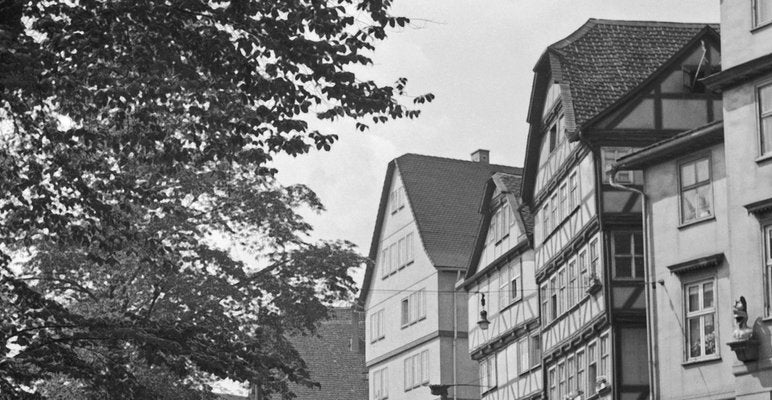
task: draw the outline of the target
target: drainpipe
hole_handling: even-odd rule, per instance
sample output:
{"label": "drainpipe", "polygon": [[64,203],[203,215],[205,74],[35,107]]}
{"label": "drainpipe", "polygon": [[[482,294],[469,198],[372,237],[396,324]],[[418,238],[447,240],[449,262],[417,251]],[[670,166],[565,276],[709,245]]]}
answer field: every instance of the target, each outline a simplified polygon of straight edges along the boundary
{"label": "drainpipe", "polygon": [[[457,301],[457,290],[454,282],[453,289],[453,328],[454,334],[452,347],[453,351],[453,388],[454,386],[453,395],[453,399],[457,400],[457,352],[458,328]],[[456,281],[457,283],[460,279],[461,270],[457,270]]]}
{"label": "drainpipe", "polygon": [[609,177],[609,182],[611,186],[622,190],[638,193],[641,198],[644,252],[644,269],[646,276],[644,284],[646,301],[647,345],[647,349],[649,353],[648,369],[650,388],[650,399],[659,399],[658,393],[659,381],[657,353],[658,346],[654,336],[657,332],[655,327],[656,321],[656,295],[654,289],[656,288],[655,277],[650,247],[650,234],[649,213],[647,213],[647,198],[644,192],[635,188],[623,185],[615,181],[615,175],[618,169],[618,165],[611,165],[606,172]]}

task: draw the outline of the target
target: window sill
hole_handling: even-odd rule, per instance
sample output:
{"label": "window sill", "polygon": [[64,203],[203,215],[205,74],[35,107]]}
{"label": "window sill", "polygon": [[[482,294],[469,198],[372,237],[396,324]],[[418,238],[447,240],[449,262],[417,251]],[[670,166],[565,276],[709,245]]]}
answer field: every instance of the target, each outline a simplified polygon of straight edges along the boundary
{"label": "window sill", "polygon": [[715,215],[711,215],[711,216],[698,219],[683,223],[677,226],[678,229],[681,230],[703,223],[711,221],[715,221]]}
{"label": "window sill", "polygon": [[685,367],[706,363],[721,361],[721,356],[719,355],[716,355],[712,356],[689,360],[682,362],[682,366]]}
{"label": "window sill", "polygon": [[481,397],[488,395],[497,390],[497,386],[494,386],[488,389],[483,392],[482,393]]}
{"label": "window sill", "polygon": [[385,339],[385,336],[383,336],[378,338],[374,340],[372,340],[371,339],[370,344],[374,344]]}
{"label": "window sill", "polygon": [[[760,156],[754,160],[757,164],[761,164],[772,161],[772,153],[767,153],[765,154]],[[772,23],[769,25],[772,26]]]}
{"label": "window sill", "polygon": [[768,315],[770,316],[763,317],[761,320],[761,322],[768,323],[772,323],[772,315]]}
{"label": "window sill", "polygon": [[752,27],[753,28],[749,31],[753,34],[754,34],[759,31],[763,30],[768,27],[772,26],[772,19],[769,20],[762,23]]}
{"label": "window sill", "polygon": [[401,327],[401,329],[405,329],[422,321],[426,319],[426,316],[424,316],[419,319],[411,322],[407,324],[403,324]]}

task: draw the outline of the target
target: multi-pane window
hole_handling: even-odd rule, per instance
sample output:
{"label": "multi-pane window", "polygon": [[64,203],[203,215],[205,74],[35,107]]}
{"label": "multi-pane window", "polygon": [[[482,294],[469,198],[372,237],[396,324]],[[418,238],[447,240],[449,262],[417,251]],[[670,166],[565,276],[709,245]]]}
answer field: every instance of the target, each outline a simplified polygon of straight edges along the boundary
{"label": "multi-pane window", "polygon": [[388,398],[388,368],[382,368],[384,369],[377,370],[373,372],[372,382],[373,388],[373,400],[380,400]]}
{"label": "multi-pane window", "polygon": [[596,392],[596,382],[598,374],[597,365],[597,345],[594,341],[587,346],[587,358],[588,362],[587,367],[587,392],[588,396],[594,395]]}
{"label": "multi-pane window", "polygon": [[538,333],[534,335],[530,336],[530,355],[531,367],[535,367],[541,364],[541,352],[540,337]]}
{"label": "multi-pane window", "polygon": [[405,197],[404,188],[402,187],[398,187],[390,193],[390,200],[389,202],[391,207],[391,213],[395,213],[403,208],[404,208]]}
{"label": "multi-pane window", "polygon": [[558,395],[557,399],[561,399],[566,393],[567,395],[566,386],[565,367],[565,363],[561,361],[558,364],[557,368],[558,388]]}
{"label": "multi-pane window", "polygon": [[551,205],[551,218],[553,226],[552,227],[553,229],[557,227],[559,225],[561,218],[559,214],[559,206],[557,193],[552,196],[550,201]]}
{"label": "multi-pane window", "polygon": [[567,269],[568,280],[567,289],[567,309],[573,307],[578,301],[577,280],[576,261],[573,259],[571,259],[568,264]]}
{"label": "multi-pane window", "polygon": [[[758,88],[757,90],[759,114],[759,124],[761,147],[761,155],[772,154],[772,82]],[[756,1],[766,3],[767,12],[767,16],[769,19],[769,9],[772,8],[770,4],[772,1],[768,0],[764,1],[758,0]]]}
{"label": "multi-pane window", "polygon": [[518,367],[518,373],[522,374],[530,370],[530,366],[531,367],[529,358],[530,358],[528,342],[529,338],[526,337],[517,342],[519,362]]}
{"label": "multi-pane window", "polygon": [[551,321],[550,314],[549,315],[550,294],[549,287],[548,283],[541,284],[541,317],[545,324]]}
{"label": "multi-pane window", "polygon": [[381,253],[381,261],[382,277],[385,278],[400,269],[410,264],[414,261],[414,246],[413,241],[414,235],[412,232],[400,238],[389,246],[385,246]]}
{"label": "multi-pane window", "polygon": [[488,235],[488,242],[498,243],[509,234],[509,230],[511,215],[509,204],[505,202],[502,206],[497,209],[492,216],[489,224]]}
{"label": "multi-pane window", "polygon": [[768,225],[764,227],[763,239],[764,241],[764,258],[767,286],[767,316],[772,315],[772,298],[772,225]]}
{"label": "multi-pane window", "polygon": [[520,300],[522,291],[521,284],[521,274],[522,276],[521,267],[522,260],[518,259],[509,263],[506,267],[500,270],[500,286],[499,290],[500,304],[501,308],[503,308],[515,301]]}
{"label": "multi-pane window", "polygon": [[569,206],[568,191],[568,187],[567,183],[563,183],[559,190],[560,202],[560,212],[561,218],[566,218],[569,214],[571,210]]}
{"label": "multi-pane window", "polygon": [[756,27],[760,26],[772,21],[772,0],[752,0],[753,6],[753,14],[754,22],[753,26]]}
{"label": "multi-pane window", "polygon": [[557,393],[556,371],[556,367],[551,367],[548,371],[549,396],[547,397],[550,399],[558,399],[559,397]]}
{"label": "multi-pane window", "polygon": [[613,232],[613,238],[614,246],[612,247],[614,264],[615,278],[620,279],[644,279],[644,273],[643,237],[641,232]]}
{"label": "multi-pane window", "polygon": [[710,161],[710,157],[705,157],[680,164],[680,181],[681,223],[686,223],[711,217],[713,215],[712,206],[713,201],[711,180]]}
{"label": "multi-pane window", "polygon": [[600,255],[598,241],[598,239],[593,239],[590,243],[590,275],[599,275]]}
{"label": "multi-pane window", "polygon": [[715,280],[711,279],[685,285],[686,324],[687,326],[686,340],[687,354],[687,360],[697,360],[703,358],[709,358],[717,355],[717,333],[715,325],[715,293],[714,286]]}
{"label": "multi-pane window", "polygon": [[401,323],[403,327],[416,322],[425,318],[426,316],[425,289],[420,290],[412,293],[406,298],[402,300],[401,307]]}
{"label": "multi-pane window", "polygon": [[569,198],[569,209],[572,210],[576,207],[580,205],[580,194],[579,190],[578,183],[577,173],[575,172],[570,175],[569,182],[569,191],[570,189]]}
{"label": "multi-pane window", "polygon": [[588,281],[589,277],[588,263],[587,258],[587,250],[583,249],[579,252],[578,259],[578,268],[581,280],[580,282],[584,285],[586,285]]}
{"label": "multi-pane window", "polygon": [[606,377],[606,380],[610,378],[611,371],[610,366],[610,346],[609,335],[607,334],[600,337],[600,363],[599,374]]}
{"label": "multi-pane window", "polygon": [[573,356],[568,356],[566,363],[566,393],[576,392],[575,381],[576,378],[575,373],[575,364]]}
{"label": "multi-pane window", "polygon": [[407,357],[404,361],[404,385],[405,391],[428,384],[429,382],[429,353],[427,349],[421,352],[412,356]]}
{"label": "multi-pane window", "polygon": [[549,320],[552,320],[558,317],[558,297],[557,288],[556,283],[557,285],[557,280],[554,275],[550,280],[550,305],[549,316],[550,316]]}
{"label": "multi-pane window", "polygon": [[497,380],[496,367],[495,356],[492,356],[480,361],[480,380],[481,392],[483,393],[496,387],[497,383],[496,378]]}
{"label": "multi-pane window", "polygon": [[382,339],[385,337],[384,326],[384,310],[382,309],[370,315],[370,337],[371,343]]}
{"label": "multi-pane window", "polygon": [[548,236],[551,231],[550,218],[550,211],[549,202],[546,202],[542,212],[543,216],[543,236],[545,240],[547,236]]}
{"label": "multi-pane window", "polygon": [[576,381],[577,389],[576,387],[577,392],[582,391],[580,392],[585,392],[585,361],[584,352],[585,351],[581,350],[577,352],[575,357],[576,369]]}
{"label": "multi-pane window", "polygon": [[565,269],[561,269],[557,274],[558,290],[558,298],[557,315],[562,314],[566,309],[565,303],[566,297],[566,286],[565,273]]}

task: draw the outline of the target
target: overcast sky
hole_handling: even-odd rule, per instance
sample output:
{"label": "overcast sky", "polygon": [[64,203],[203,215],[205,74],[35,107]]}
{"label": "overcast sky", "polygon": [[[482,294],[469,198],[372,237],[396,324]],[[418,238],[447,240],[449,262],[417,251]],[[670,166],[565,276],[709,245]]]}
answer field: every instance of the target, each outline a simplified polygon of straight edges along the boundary
{"label": "overcast sky", "polygon": [[570,34],[590,18],[718,23],[719,19],[719,0],[559,0],[395,0],[393,14],[414,18],[412,27],[392,30],[389,38],[377,45],[374,65],[365,71],[367,77],[382,83],[392,83],[399,77],[407,77],[409,94],[434,93],[437,99],[425,107],[418,120],[395,121],[374,126],[364,133],[356,131],[351,121],[335,126],[341,136],[330,152],[316,152],[302,157],[277,159],[278,177],[282,184],[303,183],[312,188],[328,208],[324,214],[309,217],[319,239],[344,239],[354,242],[364,255],[368,252],[386,167],[389,161],[405,153],[416,153],[468,160],[471,152],[479,148],[490,150],[492,163],[523,166],[527,129],[525,121],[533,75],[532,68],[546,47]]}

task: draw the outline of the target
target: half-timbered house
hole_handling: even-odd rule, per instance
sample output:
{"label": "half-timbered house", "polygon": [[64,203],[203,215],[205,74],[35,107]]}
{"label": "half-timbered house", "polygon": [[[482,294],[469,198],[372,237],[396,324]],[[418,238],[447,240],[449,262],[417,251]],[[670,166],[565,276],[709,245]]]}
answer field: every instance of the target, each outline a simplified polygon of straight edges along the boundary
{"label": "half-timbered house", "polygon": [[[644,265],[640,198],[633,192],[614,188],[605,176],[606,166],[622,155],[691,128],[716,120],[721,116],[721,97],[706,91],[698,79],[718,70],[720,58],[717,26],[701,24],[590,20],[574,33],[547,48],[536,65],[528,119],[530,125],[521,195],[523,201],[534,213],[534,253],[537,283],[540,289],[541,341],[543,356],[544,391],[549,399],[585,399],[594,398],[639,399],[649,395],[648,351]],[[623,171],[616,176],[616,181],[640,187],[643,175],[638,171]]]}
{"label": "half-timbered house", "polygon": [[482,216],[479,211],[484,186],[493,173],[502,172],[519,175],[520,168],[489,164],[488,151],[478,150],[473,155],[473,161],[467,161],[412,154],[401,155],[388,164],[377,215],[369,256],[375,262],[367,268],[359,301],[366,313],[366,363],[370,385],[369,399],[412,400],[431,398],[429,384],[447,385],[449,397],[458,400],[478,399],[476,364],[469,356],[467,340],[467,305],[464,293],[455,290],[455,284],[464,277]]}
{"label": "half-timbered house", "polygon": [[529,210],[520,204],[518,199],[522,176],[497,173],[487,182],[481,209],[483,219],[465,279],[461,286],[468,292],[469,328],[469,349],[471,357],[479,363],[479,382],[481,397],[486,400],[513,400],[542,398],[542,382],[539,325],[539,305],[535,282],[534,256],[531,243],[533,222]]}

